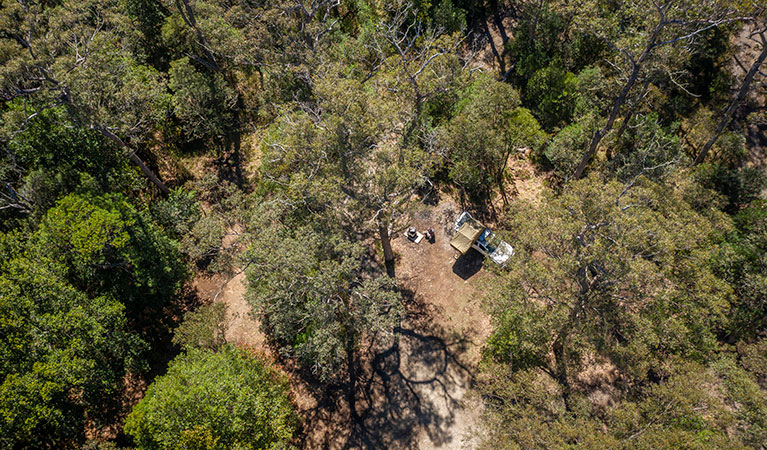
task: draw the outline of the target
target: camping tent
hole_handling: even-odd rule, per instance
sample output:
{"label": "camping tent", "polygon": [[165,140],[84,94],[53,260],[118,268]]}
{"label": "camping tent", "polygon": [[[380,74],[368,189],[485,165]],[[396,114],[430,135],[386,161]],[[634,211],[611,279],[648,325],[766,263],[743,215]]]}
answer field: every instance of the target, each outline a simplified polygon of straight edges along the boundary
{"label": "camping tent", "polygon": [[450,241],[451,246],[458,250],[461,254],[465,254],[471,247],[482,233],[485,229],[477,223],[471,223],[475,221],[469,220],[462,224],[456,234]]}

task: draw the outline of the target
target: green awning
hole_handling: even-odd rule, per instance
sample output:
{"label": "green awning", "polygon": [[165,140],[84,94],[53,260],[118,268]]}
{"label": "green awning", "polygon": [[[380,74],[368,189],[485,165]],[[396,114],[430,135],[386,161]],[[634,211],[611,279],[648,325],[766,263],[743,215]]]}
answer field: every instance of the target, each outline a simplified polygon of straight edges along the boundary
{"label": "green awning", "polygon": [[450,244],[463,255],[468,252],[472,245],[478,238],[485,228],[476,227],[476,224],[472,224],[471,221],[467,221],[460,227],[455,236],[451,239]]}

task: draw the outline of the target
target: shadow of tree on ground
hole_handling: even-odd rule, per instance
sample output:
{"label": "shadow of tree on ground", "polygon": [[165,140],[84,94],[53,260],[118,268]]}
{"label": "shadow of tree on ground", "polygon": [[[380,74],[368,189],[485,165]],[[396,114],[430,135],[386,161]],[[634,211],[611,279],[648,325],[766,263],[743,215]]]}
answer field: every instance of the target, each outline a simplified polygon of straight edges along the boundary
{"label": "shadow of tree on ground", "polygon": [[[463,335],[448,330],[434,322],[433,306],[416,301],[413,292],[404,290],[407,317],[388,339],[371,340],[359,352],[354,371],[355,379],[347,385],[325,388],[315,385],[316,390],[313,395],[318,405],[304,413],[305,436],[301,446],[308,449],[403,449],[416,448],[427,441],[433,447],[446,446],[453,449],[461,445],[453,429],[460,418],[455,414],[462,408],[461,401],[473,380],[472,370],[463,360],[471,341]],[[353,399],[349,396],[353,385]]]}

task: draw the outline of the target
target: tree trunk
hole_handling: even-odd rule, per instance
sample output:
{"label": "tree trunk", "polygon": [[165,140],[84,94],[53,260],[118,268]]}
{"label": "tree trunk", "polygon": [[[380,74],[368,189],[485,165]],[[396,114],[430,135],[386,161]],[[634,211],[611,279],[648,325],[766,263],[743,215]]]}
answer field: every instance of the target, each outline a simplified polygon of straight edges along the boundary
{"label": "tree trunk", "polygon": [[202,32],[197,25],[193,9],[189,4],[187,0],[176,0],[177,9],[185,23],[195,32],[200,46],[205,55],[205,59],[192,58],[214,71],[219,71],[220,69],[213,55],[209,49],[209,45]]}
{"label": "tree trunk", "polygon": [[636,61],[632,60],[632,71],[626,83],[618,96],[615,100],[606,124],[594,136],[587,151],[583,157],[572,177],[578,180],[583,174],[586,167],[595,154],[601,140],[611,129],[630,91],[636,83],[643,64],[645,60],[650,54],[655,47],[658,36],[665,23],[661,21],[654,30],[647,44],[642,53]]}
{"label": "tree trunk", "polygon": [[394,262],[395,258],[393,250],[391,244],[391,239],[390,234],[388,228],[385,224],[379,224],[379,234],[384,254],[384,258],[387,271],[387,273],[390,277],[394,277]]}
{"label": "tree trunk", "polygon": [[497,0],[491,0],[490,2],[492,13],[493,20],[498,30],[501,37],[504,48],[504,55],[505,51],[506,45],[509,40],[508,34],[507,34],[500,15],[500,8]]}
{"label": "tree trunk", "polygon": [[706,143],[696,157],[693,164],[697,165],[703,162],[711,149],[731,121],[736,110],[739,105],[745,97],[754,78],[759,71],[760,67],[767,57],[767,39],[765,36],[767,29],[759,33],[762,43],[762,51],[754,62],[743,80],[736,96],[732,100],[723,114],[721,119],[716,128],[714,134]]}
{"label": "tree trunk", "polygon": [[497,61],[499,62],[499,69],[501,74],[506,72],[504,59],[498,51],[496,47],[491,33],[486,18],[481,18],[482,24],[483,24],[490,48]]}
{"label": "tree trunk", "polygon": [[362,428],[364,428],[364,424],[357,410],[356,401],[356,389],[357,377],[354,339],[351,336],[352,333],[348,333],[349,335],[346,339],[345,349],[347,354],[347,368],[349,377],[347,381],[346,391],[347,401],[349,406],[350,418],[352,423],[356,424]]}
{"label": "tree trunk", "polygon": [[[649,86],[650,80],[645,80],[644,84],[643,82],[642,92],[639,97],[639,99],[631,108],[626,114],[622,123],[620,127],[617,132],[615,140],[617,143],[621,138],[638,108],[640,103],[644,98],[647,94],[647,91]],[[608,161],[612,159],[612,152],[608,149],[607,153],[607,157]]]}
{"label": "tree trunk", "polygon": [[499,170],[496,174],[495,178],[504,203],[504,207],[508,207],[508,199],[505,190],[505,179],[504,181],[505,170],[508,164],[508,159],[510,156],[510,152],[504,152],[504,161]]}
{"label": "tree trunk", "polygon": [[104,127],[98,126],[92,126],[96,129],[103,135],[116,143],[124,150],[131,161],[139,167],[142,172],[151,182],[157,186],[164,195],[168,195],[170,192],[167,187],[131,148],[119,137]]}
{"label": "tree trunk", "polygon": [[580,162],[571,178],[578,179],[583,175],[586,167],[595,154],[601,140],[611,129],[620,111],[620,109],[638,78],[641,67],[639,61],[633,64],[631,75],[619,95],[615,100],[609,115],[607,122],[594,136],[587,151]]}
{"label": "tree trunk", "polygon": [[140,169],[145,176],[150,179],[151,182],[157,186],[164,195],[171,194],[168,188],[140,158],[132,149],[126,148],[129,157]]}

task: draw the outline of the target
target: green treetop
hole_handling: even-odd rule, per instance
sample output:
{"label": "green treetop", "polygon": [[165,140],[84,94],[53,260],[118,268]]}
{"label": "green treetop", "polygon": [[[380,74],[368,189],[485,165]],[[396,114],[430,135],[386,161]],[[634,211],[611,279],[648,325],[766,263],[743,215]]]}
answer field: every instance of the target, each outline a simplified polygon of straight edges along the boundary
{"label": "green treetop", "polygon": [[207,449],[287,449],[297,424],[297,417],[289,397],[288,383],[285,377],[245,351],[227,345],[216,352],[192,349],[172,360],[166,374],[157,378],[149,387],[144,398],[136,405],[126,421],[125,431],[133,436],[139,449],[171,449],[184,448]]}

